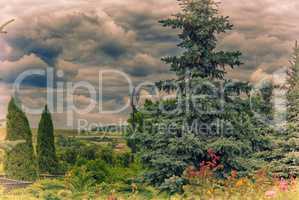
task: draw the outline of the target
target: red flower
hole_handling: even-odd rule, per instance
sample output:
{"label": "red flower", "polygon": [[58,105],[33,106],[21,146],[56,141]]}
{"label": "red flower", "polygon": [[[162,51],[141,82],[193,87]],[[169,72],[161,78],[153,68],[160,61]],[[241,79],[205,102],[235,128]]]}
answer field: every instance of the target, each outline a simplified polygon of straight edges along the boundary
{"label": "red flower", "polygon": [[282,191],[287,191],[288,189],[288,182],[283,178],[281,178],[279,184],[279,189]]}
{"label": "red flower", "polygon": [[231,177],[233,178],[237,178],[238,172],[236,170],[232,170],[231,173]]}

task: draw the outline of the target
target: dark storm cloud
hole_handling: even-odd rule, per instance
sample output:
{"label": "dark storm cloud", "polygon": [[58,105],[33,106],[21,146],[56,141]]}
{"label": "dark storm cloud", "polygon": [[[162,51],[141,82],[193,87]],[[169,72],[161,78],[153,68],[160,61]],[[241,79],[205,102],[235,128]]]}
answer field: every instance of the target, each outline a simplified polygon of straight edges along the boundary
{"label": "dark storm cloud", "polygon": [[[42,60],[36,56],[32,55],[28,56],[26,55],[19,60],[14,62],[12,61],[5,61],[1,63],[0,73],[3,81],[7,83],[14,83],[18,76],[19,76],[24,72],[28,70],[44,70],[47,68],[47,64]],[[34,75],[29,75],[22,83],[22,84],[27,85],[43,87],[45,87],[46,83],[45,77],[38,76]]]}
{"label": "dark storm cloud", "polygon": [[[17,18],[16,23],[9,27],[9,34],[0,38],[0,71],[4,81],[10,84],[22,70],[53,67],[64,72],[62,80],[75,82],[84,80],[90,82],[97,90],[99,82],[98,75],[99,70],[107,68],[121,70],[127,74],[135,85],[143,81],[156,81],[172,77],[167,66],[160,61],[162,56],[179,54],[180,50],[175,46],[178,42],[177,31],[162,26],[157,22],[177,12],[179,8],[175,0],[95,0],[85,1],[81,0],[71,1],[59,0],[55,1],[25,0],[6,2],[2,1],[5,6],[0,19],[4,21],[8,18]],[[233,30],[219,37],[219,49],[236,50],[242,50],[244,66],[236,70],[230,70],[228,74],[237,79],[257,81],[260,77],[268,75],[288,64],[288,59],[291,53],[294,40],[299,38],[298,16],[299,2],[292,0],[283,1],[271,0],[222,0],[220,5],[221,13],[230,16],[231,22],[235,25]],[[103,93],[103,102],[108,109],[123,103],[129,93],[128,85],[124,79],[111,74],[106,77]],[[78,104],[85,105],[90,99],[85,90],[77,90],[75,95]],[[37,87],[45,86],[43,80],[32,77],[23,83]],[[89,119],[103,120],[104,116],[98,116],[94,113],[85,117]],[[30,95],[26,95],[27,101],[33,104],[36,100]],[[106,121],[118,119],[124,117],[119,115],[115,117],[111,116]]]}
{"label": "dark storm cloud", "polygon": [[7,40],[8,44],[15,50],[13,54],[9,55],[9,60],[12,61],[16,61],[18,60],[25,55],[29,55],[34,54],[40,58],[50,66],[55,66],[56,61],[58,57],[62,52],[62,48],[57,45],[54,43],[49,42],[46,38],[40,38],[40,40],[36,40],[38,39],[32,37],[30,38],[29,39],[25,32],[25,35],[17,35],[14,37]]}
{"label": "dark storm cloud", "polygon": [[[92,5],[69,11],[56,11],[50,14],[39,12],[38,15],[23,16],[24,19],[20,19],[4,42],[14,50],[7,53],[6,59],[13,61],[17,61],[23,57],[21,56],[34,54],[50,66],[65,70],[64,64],[79,64],[83,68],[90,65],[100,68],[107,65],[124,71],[133,76],[140,76],[145,77],[151,74],[165,72],[169,69],[161,63],[160,58],[169,54],[173,54],[177,51],[174,47],[177,42],[175,31],[170,31],[162,27],[157,20],[168,17],[175,6],[171,7],[168,0],[167,2],[154,4],[158,2],[152,1],[148,1],[137,4],[130,0],[126,6],[115,5],[105,6],[101,9],[101,3]],[[78,68],[70,69],[68,66],[65,76],[68,80],[75,78],[78,73]],[[162,5],[162,9],[154,11],[154,8]],[[34,23],[25,23],[30,20]],[[137,5],[132,9],[131,5]],[[166,7],[168,5],[170,9]]]}
{"label": "dark storm cloud", "polygon": [[68,13],[61,16],[52,15],[34,16],[36,23],[31,24],[19,23],[9,36],[6,41],[9,46],[15,50],[8,55],[8,60],[15,61],[26,55],[34,54],[43,60],[50,66],[55,66],[57,61],[59,58],[75,62],[99,64],[107,63],[126,55],[129,51],[130,53],[131,43],[134,39],[134,33],[125,31],[120,27],[119,27],[104,13],[88,12],[90,13]]}
{"label": "dark storm cloud", "polygon": [[142,54],[140,53],[135,55],[135,57],[129,60],[125,60],[121,61],[122,68],[128,73],[132,76],[140,77],[144,77],[150,75],[150,74],[165,73],[169,71],[169,68],[161,62],[160,58],[153,57],[152,55],[148,54]]}
{"label": "dark storm cloud", "polygon": [[115,12],[120,8],[113,8],[107,12],[120,24],[128,30],[134,30],[137,34],[137,38],[145,42],[161,42],[165,43],[172,42],[170,43],[178,42],[177,36],[175,31],[170,31],[167,29],[163,28],[159,22],[160,20],[169,17],[163,13],[157,13],[155,14],[151,12],[143,12],[139,10],[129,10],[123,9],[119,12]]}

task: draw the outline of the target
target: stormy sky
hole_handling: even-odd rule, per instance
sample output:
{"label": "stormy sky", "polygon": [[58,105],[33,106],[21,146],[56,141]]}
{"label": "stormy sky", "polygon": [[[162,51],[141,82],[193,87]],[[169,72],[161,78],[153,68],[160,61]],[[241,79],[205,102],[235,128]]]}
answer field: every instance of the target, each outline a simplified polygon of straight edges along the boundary
{"label": "stormy sky", "polygon": [[[0,22],[4,22],[12,18],[17,20],[6,28],[8,34],[0,36],[0,74],[1,78],[0,87],[0,119],[5,117],[7,104],[12,94],[12,86],[17,78],[28,69],[43,70],[49,68],[53,69],[55,74],[54,80],[61,83],[76,83],[84,81],[94,88],[96,92],[95,96],[90,95],[86,88],[80,87],[73,91],[71,95],[77,108],[84,108],[91,103],[95,104],[97,109],[100,101],[104,110],[115,110],[124,106],[128,100],[129,88],[128,83],[124,77],[112,71],[105,73],[102,80],[102,95],[98,95],[99,87],[99,70],[116,70],[127,74],[134,86],[146,81],[152,82],[173,77],[168,67],[161,62],[160,58],[167,55],[174,55],[178,53],[176,32],[170,29],[161,27],[157,20],[163,19],[177,12],[179,8],[175,0],[57,0],[53,1],[35,0],[12,0],[8,1],[0,0],[1,7]],[[228,72],[229,76],[235,79],[256,82],[268,76],[287,65],[291,54],[294,41],[299,38],[299,2],[295,0],[278,1],[274,0],[222,0],[220,6],[221,13],[230,16],[231,22],[235,25],[234,30],[219,36],[219,48],[226,50],[239,49],[243,54],[244,65],[239,69]],[[40,108],[47,103],[46,98],[47,89],[45,76],[32,75],[26,78],[22,83],[18,96],[24,105],[31,108]],[[128,111],[113,113],[105,113],[94,109],[87,113],[73,113],[74,120],[85,119],[90,122],[100,122],[105,123],[118,122],[126,119]],[[70,111],[65,105],[68,99],[63,98],[62,107],[62,112],[57,112],[57,102],[54,103],[54,118],[56,127],[63,128],[67,127],[66,119]],[[31,125],[35,127],[40,115],[35,114],[29,114]],[[55,85],[55,100],[59,90]]]}

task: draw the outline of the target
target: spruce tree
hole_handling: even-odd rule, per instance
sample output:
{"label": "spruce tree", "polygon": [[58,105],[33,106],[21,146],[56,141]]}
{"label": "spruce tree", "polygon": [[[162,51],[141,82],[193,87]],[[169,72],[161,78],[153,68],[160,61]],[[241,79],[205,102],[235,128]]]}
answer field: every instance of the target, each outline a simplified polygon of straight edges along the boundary
{"label": "spruce tree", "polygon": [[219,176],[223,176],[234,169],[244,174],[263,165],[262,159],[255,159],[254,153],[269,149],[269,141],[263,124],[254,118],[253,112],[250,108],[250,102],[249,93],[252,87],[247,83],[233,81],[225,78],[226,67],[235,68],[242,64],[240,60],[241,52],[237,51],[222,51],[217,49],[217,36],[230,30],[234,27],[229,21],[229,17],[221,16],[218,11],[218,5],[212,0],[178,0],[183,10],[171,18],[161,21],[162,25],[180,31],[179,37],[181,41],[178,45],[182,53],[178,56],[167,57],[162,59],[165,63],[170,65],[172,70],[178,77],[174,80],[162,81],[156,84],[160,90],[176,94],[176,98],[154,102],[148,101],[141,112],[143,121],[142,125],[143,130],[133,134],[134,141],[139,142],[138,146],[141,153],[143,162],[150,170],[145,176],[149,182],[160,185],[169,178],[181,176],[184,170],[190,165],[198,167],[201,162],[207,159],[207,149],[213,149],[221,158],[221,163],[224,167]]}
{"label": "spruce tree", "polygon": [[27,118],[25,114],[16,104],[16,103],[13,97],[8,105],[7,124],[7,131],[6,140],[11,141],[25,141],[15,146],[11,151],[5,151],[4,166],[4,170],[7,177],[19,180],[35,180],[37,177],[37,169],[36,160],[34,154],[33,146],[32,141],[32,135],[29,123]]}
{"label": "spruce tree", "polygon": [[43,173],[55,173],[55,171],[57,167],[57,162],[55,146],[54,142],[54,129],[51,115],[46,105],[45,108],[42,114],[41,119],[39,123],[37,135],[37,145],[36,147],[38,164],[40,172]]}
{"label": "spruce tree", "polygon": [[277,146],[275,150],[277,153],[276,159],[272,163],[274,173],[284,177],[291,176],[299,176],[299,47],[296,41],[292,58],[290,62],[290,66],[288,69],[288,77],[286,85],[287,91],[287,121],[285,129],[276,139]]}

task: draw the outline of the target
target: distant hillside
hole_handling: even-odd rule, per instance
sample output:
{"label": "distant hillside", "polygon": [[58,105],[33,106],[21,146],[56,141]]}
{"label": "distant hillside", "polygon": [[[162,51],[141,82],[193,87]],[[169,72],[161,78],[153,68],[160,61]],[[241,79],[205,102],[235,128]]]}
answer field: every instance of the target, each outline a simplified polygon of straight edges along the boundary
{"label": "distant hillside", "polygon": [[91,131],[104,132],[106,133],[111,132],[124,132],[126,129],[127,131],[128,125],[120,125],[122,126],[114,125],[105,125],[107,126],[96,127],[91,130]]}

